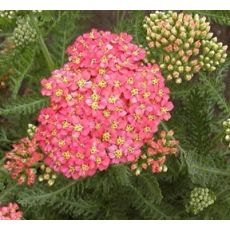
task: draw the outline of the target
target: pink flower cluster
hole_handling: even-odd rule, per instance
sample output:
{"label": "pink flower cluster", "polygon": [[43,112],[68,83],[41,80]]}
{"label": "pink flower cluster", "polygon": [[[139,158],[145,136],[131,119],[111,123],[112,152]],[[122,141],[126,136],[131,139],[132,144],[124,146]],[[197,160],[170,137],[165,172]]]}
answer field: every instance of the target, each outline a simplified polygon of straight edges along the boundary
{"label": "pink flower cluster", "polygon": [[50,96],[51,102],[50,107],[45,108],[41,111],[38,119],[40,123],[36,132],[35,137],[46,156],[45,161],[47,165],[57,172],[63,173],[66,177],[75,178],[94,175],[97,170],[101,171],[107,169],[108,165],[135,161],[141,154],[140,148],[146,142],[152,138],[153,133],[157,131],[158,124],[163,120],[167,120],[171,117],[169,111],[174,107],[169,100],[169,89],[165,87],[164,81],[158,65],[143,65],[142,61],[145,57],[145,50],[131,43],[132,37],[126,33],[114,34],[107,32],[92,30],[91,32],[78,37],[74,43],[68,47],[69,61],[60,69],[53,71],[52,76],[42,80],[42,95]]}
{"label": "pink flower cluster", "polygon": [[171,130],[167,132],[163,130],[163,131],[160,132],[160,137],[156,139],[153,139],[147,142],[144,150],[141,155],[137,160],[137,161],[132,163],[131,168],[133,170],[134,170],[136,175],[140,175],[140,173],[144,170],[148,170],[146,169],[150,166],[153,173],[158,173],[163,171],[167,171],[167,167],[165,164],[167,155],[174,154],[178,153],[178,147],[179,141],[174,139],[173,136],[174,132]]}
{"label": "pink flower cluster", "polygon": [[21,219],[23,214],[22,213],[19,209],[19,207],[17,203],[10,203],[6,206],[2,206],[2,208],[0,205],[0,220],[19,220]]}
{"label": "pink flower cluster", "polygon": [[42,160],[43,156],[37,151],[37,145],[35,139],[33,140],[28,139],[30,138],[22,138],[19,143],[13,145],[13,150],[7,153],[6,152],[5,159],[6,157],[6,162],[4,166],[10,173],[12,178],[17,180],[18,184],[21,184],[26,183],[27,185],[31,185],[35,182],[36,172],[34,168],[34,166],[37,162]]}

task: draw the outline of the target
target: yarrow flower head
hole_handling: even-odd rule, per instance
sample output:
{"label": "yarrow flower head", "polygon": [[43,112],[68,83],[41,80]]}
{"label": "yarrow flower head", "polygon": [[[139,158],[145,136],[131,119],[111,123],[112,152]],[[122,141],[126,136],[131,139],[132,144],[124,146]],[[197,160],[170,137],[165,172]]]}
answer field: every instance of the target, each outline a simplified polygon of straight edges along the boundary
{"label": "yarrow flower head", "polygon": [[19,207],[17,203],[10,203],[6,206],[0,206],[0,220],[18,220],[22,219],[23,214],[22,211],[19,210]]}
{"label": "yarrow flower head", "polygon": [[63,174],[67,177],[76,179],[80,177],[91,176],[95,174],[97,170],[101,171],[107,169],[109,165],[135,161],[141,154],[140,147],[152,138],[153,133],[157,131],[158,124],[163,120],[169,120],[173,105],[169,100],[169,89],[165,87],[164,81],[158,65],[143,65],[142,61],[145,57],[145,50],[132,43],[132,37],[126,33],[114,34],[107,32],[94,30],[78,37],[74,43],[68,47],[69,61],[60,69],[53,71],[51,77],[42,80],[42,94],[50,97],[51,101],[50,107],[41,110],[38,120],[40,123],[35,133],[35,137],[45,155],[45,163],[52,169]]}
{"label": "yarrow flower head", "polygon": [[166,172],[168,168],[167,167],[165,163],[166,161],[167,156],[173,154],[177,154],[178,152],[178,147],[179,141],[175,140],[173,137],[174,132],[171,130],[167,132],[163,130],[162,132],[161,130],[159,137],[148,141],[142,149],[142,153],[138,159],[134,162],[131,165],[131,170],[133,170],[137,176],[141,174],[141,172],[146,170],[150,167],[152,172],[155,173]]}
{"label": "yarrow flower head", "polygon": [[197,214],[202,211],[206,208],[214,203],[216,199],[216,195],[210,190],[208,188],[196,187],[191,192],[189,196],[188,201],[186,205],[186,208],[187,212],[191,212],[196,215]]}
{"label": "yarrow flower head", "polygon": [[35,164],[40,161],[41,161],[43,157],[42,154],[37,151],[37,145],[35,139],[31,140],[28,137],[21,139],[19,143],[13,145],[13,150],[12,150],[5,155],[6,161],[4,167],[10,172],[12,179],[13,179],[17,180],[18,184],[22,184],[27,183],[25,184],[30,185],[34,184],[36,176],[36,169]]}
{"label": "yarrow flower head", "polygon": [[[227,46],[223,46],[221,42],[217,44],[217,38],[213,37],[213,33],[210,32],[210,23],[206,22],[206,18],[198,15],[193,15],[169,11],[167,12],[161,12],[157,11],[154,13],[150,14],[150,16],[145,18],[143,26],[146,31],[146,39],[148,44],[147,51],[152,62],[158,61],[161,65],[163,72],[166,76],[167,80],[175,79],[175,83],[181,83],[183,79],[187,80],[191,80],[194,74],[200,71],[205,71],[210,72],[216,70],[217,66],[225,62]],[[157,51],[162,52],[163,58],[159,59],[159,57],[154,55],[159,53]]]}
{"label": "yarrow flower head", "polygon": [[35,29],[31,26],[30,18],[28,17],[18,17],[17,21],[17,25],[14,30],[13,35],[13,40],[16,47],[23,47],[36,41],[37,34]]}

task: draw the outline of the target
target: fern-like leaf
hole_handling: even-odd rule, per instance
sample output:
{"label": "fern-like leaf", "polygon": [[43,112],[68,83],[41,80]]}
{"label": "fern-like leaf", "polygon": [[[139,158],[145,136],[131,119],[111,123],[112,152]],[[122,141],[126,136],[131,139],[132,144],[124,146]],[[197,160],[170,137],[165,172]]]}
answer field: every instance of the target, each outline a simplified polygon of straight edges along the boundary
{"label": "fern-like leaf", "polygon": [[16,114],[19,115],[21,114],[24,115],[32,114],[36,112],[40,109],[48,105],[49,100],[45,97],[41,97],[35,96],[37,97],[30,97],[32,98],[27,97],[23,97],[15,99],[16,100],[11,100],[7,103],[1,106],[0,111],[0,115],[5,116]]}

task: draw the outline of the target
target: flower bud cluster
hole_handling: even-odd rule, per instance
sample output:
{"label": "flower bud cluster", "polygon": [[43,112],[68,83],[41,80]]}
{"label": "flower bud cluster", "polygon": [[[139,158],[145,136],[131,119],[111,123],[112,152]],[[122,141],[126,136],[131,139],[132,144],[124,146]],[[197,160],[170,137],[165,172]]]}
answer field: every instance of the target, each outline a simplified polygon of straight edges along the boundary
{"label": "flower bud cluster", "polygon": [[17,11],[11,10],[1,10],[0,13],[0,18],[3,18],[10,19],[10,20],[15,18],[17,13]]}
{"label": "flower bud cluster", "polygon": [[13,150],[12,150],[5,155],[6,161],[4,167],[10,172],[12,179],[13,179],[17,180],[18,184],[22,184],[26,183],[27,185],[31,185],[35,183],[36,175],[36,164],[40,161],[42,160],[43,156],[37,150],[37,144],[35,140],[30,140],[30,139],[26,137],[27,138],[22,138],[19,143],[13,145]]}
{"label": "flower bud cluster", "polygon": [[37,33],[36,35],[36,30],[31,26],[30,21],[28,17],[23,18],[19,17],[17,21],[17,26],[14,30],[13,35],[13,40],[17,48],[18,47],[22,47],[27,46],[27,45],[36,41]]}
{"label": "flower bud cluster", "polygon": [[54,184],[57,177],[58,176],[54,173],[53,173],[52,169],[48,167],[44,164],[43,163],[40,167],[41,172],[42,172],[40,176],[38,177],[38,181],[41,182],[47,182],[48,185],[51,186]]}
{"label": "flower bud cluster", "polygon": [[225,135],[224,139],[226,143],[227,143],[229,148],[230,148],[230,118],[225,121],[223,123]]}
{"label": "flower bud cluster", "polygon": [[211,205],[215,203],[216,198],[215,194],[207,188],[197,187],[193,189],[190,194],[188,203],[186,204],[186,208],[187,212],[191,212],[196,215],[197,214],[202,211],[206,208]]}
{"label": "flower bud cluster", "polygon": [[151,63],[156,61],[161,64],[161,67],[168,81],[174,79],[177,84],[181,83],[183,79],[190,81],[194,74],[202,71],[213,72],[220,64],[225,62],[227,46],[223,46],[221,42],[217,43],[217,38],[213,37],[213,33],[210,32],[210,23],[206,21],[206,18],[198,15],[193,15],[169,11],[167,12],[162,12],[156,11],[156,12],[145,18],[143,26],[146,31],[146,38],[148,45],[147,52],[152,59]]}
{"label": "flower bud cluster", "polygon": [[35,131],[36,133],[36,129],[37,127],[36,126],[32,124],[28,124],[27,135],[28,133],[29,138],[31,138],[32,139],[34,135]]}
{"label": "flower bud cluster", "polygon": [[173,137],[174,132],[171,130],[167,132],[165,131],[161,131],[158,139],[149,141],[144,147],[141,155],[131,166],[131,170],[133,170],[138,177],[143,170],[147,170],[150,166],[153,173],[167,172],[168,169],[165,163],[167,155],[172,154],[176,154],[178,151],[177,145],[179,144],[179,141],[175,140]]}

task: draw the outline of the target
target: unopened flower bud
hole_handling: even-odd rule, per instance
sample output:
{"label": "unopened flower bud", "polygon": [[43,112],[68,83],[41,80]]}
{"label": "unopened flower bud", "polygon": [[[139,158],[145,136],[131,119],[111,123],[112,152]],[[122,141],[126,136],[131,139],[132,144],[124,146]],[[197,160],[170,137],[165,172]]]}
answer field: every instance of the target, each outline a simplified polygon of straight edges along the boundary
{"label": "unopened flower bud", "polygon": [[228,143],[230,140],[230,135],[226,135],[225,138],[225,139]]}
{"label": "unopened flower bud", "polygon": [[55,181],[53,180],[48,180],[48,185],[51,186],[53,185]]}

